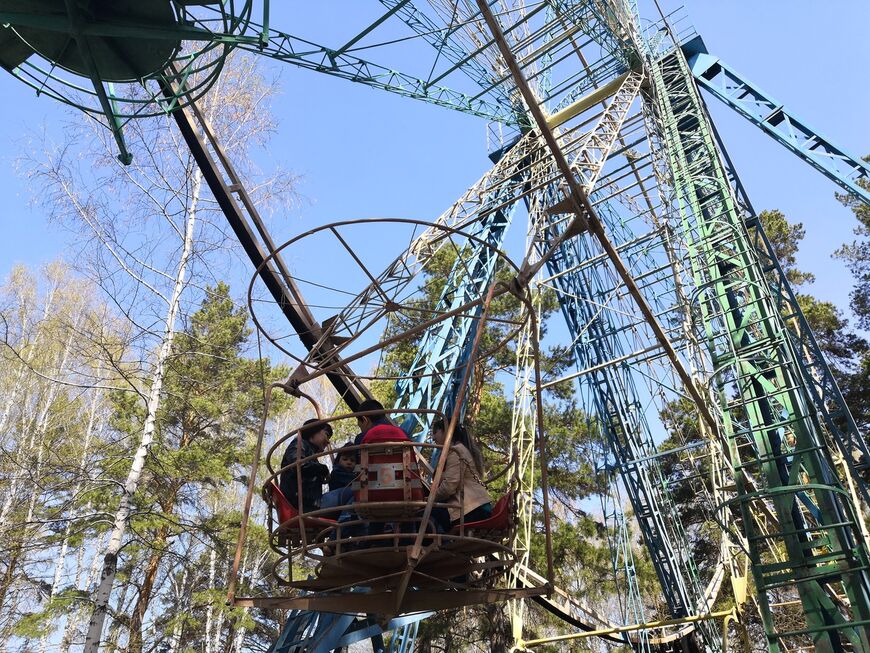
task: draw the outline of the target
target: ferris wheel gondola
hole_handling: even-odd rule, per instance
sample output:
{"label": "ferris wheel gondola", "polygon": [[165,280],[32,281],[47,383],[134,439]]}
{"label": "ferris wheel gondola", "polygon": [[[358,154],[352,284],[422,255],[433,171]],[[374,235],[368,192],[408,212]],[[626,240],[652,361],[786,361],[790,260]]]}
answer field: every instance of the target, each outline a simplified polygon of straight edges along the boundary
{"label": "ferris wheel gondola", "polygon": [[[286,608],[314,607],[320,611],[347,612],[355,601],[366,601],[366,612],[388,615],[473,604],[486,595],[487,600],[513,598],[514,594],[503,587],[507,573],[517,560],[510,546],[515,520],[512,497],[515,489],[508,487],[488,518],[475,521],[462,520],[447,532],[440,532],[433,521],[422,519],[428,504],[430,470],[424,461],[441,446],[408,441],[354,446],[360,458],[355,474],[354,501],[350,504],[302,512],[282,493],[276,479],[289,468],[275,469],[263,485],[263,495],[269,503],[270,546],[278,556],[272,569],[281,586],[306,593],[286,600]],[[293,563],[314,562],[314,574],[305,578],[292,578]],[[298,429],[279,439],[266,457],[270,458],[296,436]],[[331,457],[330,451],[294,462],[300,476],[302,464]],[[522,591],[524,595],[547,592],[544,586]],[[357,417],[346,415],[331,419],[333,423]],[[358,596],[360,587],[366,588],[364,600]],[[433,500],[431,507],[447,507]],[[378,525],[377,533],[370,527]]]}
{"label": "ferris wheel gondola", "polygon": [[[436,408],[364,411],[325,417],[316,401],[302,391],[305,383],[337,367],[343,359],[332,349],[328,356],[312,356],[284,383],[270,386],[250,478],[249,493],[237,550],[237,561],[243,545],[260,461],[271,393],[279,389],[311,401],[316,418],[276,439],[264,454],[265,477],[257,487],[268,506],[267,524],[270,546],[277,556],[272,573],[288,594],[264,597],[237,597],[232,586],[229,595],[234,604],[292,608],[328,612],[377,614],[386,620],[396,615],[545,595],[551,591],[552,567],[548,568],[544,582],[522,587],[509,583],[509,573],[517,562],[515,496],[521,489],[516,448],[511,450],[494,476],[503,487],[488,516],[467,520],[463,514],[447,529],[434,521],[432,511],[448,509],[432,489],[440,484],[449,455],[442,455],[450,446],[461,407],[446,415]],[[407,424],[422,424],[440,420],[446,425],[443,444],[410,439],[395,425],[382,438],[364,439],[341,449],[356,457],[351,501],[329,506],[307,506],[303,491],[304,467],[329,461],[334,451],[303,451],[303,435],[359,418],[385,418],[389,415]],[[480,308],[479,323],[456,396],[462,397],[469,382],[492,301],[499,294],[514,293],[522,305],[532,305],[522,289],[493,283],[484,297],[477,299]],[[413,336],[420,330],[413,326],[373,347],[379,350]],[[459,230],[429,226],[447,239],[462,236]],[[295,448],[290,463],[277,461],[287,447]],[[282,491],[282,474],[298,485]],[[307,563],[312,572],[301,577],[294,570]],[[545,520],[542,537],[549,546],[549,520]],[[451,316],[438,314],[428,320],[436,323]],[[543,506],[549,505],[544,482]],[[402,310],[402,302],[393,302],[394,310]],[[543,446],[544,438],[537,437],[538,448]]]}

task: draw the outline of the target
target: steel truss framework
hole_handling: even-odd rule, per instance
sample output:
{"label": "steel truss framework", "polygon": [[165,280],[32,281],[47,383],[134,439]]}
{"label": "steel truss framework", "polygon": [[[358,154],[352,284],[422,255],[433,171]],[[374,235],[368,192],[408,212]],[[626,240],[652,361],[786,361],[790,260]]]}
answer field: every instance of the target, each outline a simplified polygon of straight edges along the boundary
{"label": "steel truss framework", "polygon": [[[336,48],[273,29],[267,0],[177,2],[164,26],[122,17],[100,21],[75,11],[64,17],[0,11],[0,65],[43,93],[104,118],[127,162],[122,124],[136,117],[172,111],[206,178],[272,297],[305,345],[299,379],[312,378],[326,371],[352,409],[369,392],[343,360],[350,342],[396,308],[386,300],[407,288],[448,239],[436,227],[424,233],[338,315],[320,322],[313,318],[232,167],[194,106],[196,97],[207,91],[231,50],[239,49],[502,123],[510,133],[494,167],[437,220],[439,227],[461,229],[474,236],[451,272],[437,310],[454,316],[422,332],[418,355],[398,386],[399,407],[443,409],[463,405],[455,391],[480,314],[480,299],[492,283],[508,226],[523,205],[530,223],[525,262],[514,279],[517,289],[536,283],[557,293],[577,363],[578,394],[607,441],[610,465],[619,473],[672,616],[696,632],[696,645],[714,652],[722,645],[712,606],[727,571],[737,587],[742,576],[734,557],[747,552],[769,650],[870,651],[870,558],[860,502],[868,497],[860,474],[870,463],[870,453],[853,420],[703,105],[699,85],[866,203],[869,166],[835,146],[692,39],[680,46],[664,25],[644,40],[634,4],[620,0],[544,0],[537,2],[380,0],[386,11]],[[694,565],[682,526],[660,468],[661,409],[677,398],[693,400],[717,477],[706,491],[723,538],[720,566],[705,580]],[[272,650],[327,651],[366,639],[383,648],[382,631],[398,629],[388,645],[393,652],[412,651],[422,613],[379,624],[367,618],[297,611]],[[533,527],[535,397],[528,325],[519,339],[512,436],[518,459],[520,529],[512,547],[523,556],[511,583],[542,582],[527,565]],[[102,72],[119,61],[88,55],[97,39],[164,39],[171,45],[159,67],[108,77]],[[387,52],[399,39],[374,35],[399,20],[430,53],[420,73],[407,74],[356,56],[361,48]],[[67,35],[84,62],[61,78],[45,54],[27,43],[34,30]],[[543,644],[550,638],[525,639],[524,604],[510,608],[518,646]],[[772,604],[784,597],[800,604],[799,627],[787,622]],[[607,637],[627,631],[579,609]],[[639,604],[633,567],[627,561],[620,573]],[[423,438],[429,425],[409,419],[405,428]],[[627,639],[638,650],[649,646],[648,637]],[[544,607],[569,616],[554,598]],[[629,558],[630,537],[625,529],[619,535]],[[640,612],[623,621],[647,621]],[[678,451],[691,458],[693,444]]]}
{"label": "steel truss framework", "polygon": [[[606,259],[587,238],[581,237],[563,243],[545,262],[549,275],[542,283],[555,288],[568,327],[579,368],[588,372],[581,377],[581,383],[588,384],[617,469],[628,492],[634,513],[647,546],[654,556],[653,563],[665,592],[671,614],[678,617],[697,612],[702,594],[697,574],[688,556],[689,546],[654,455],[656,450],[627,361],[618,314],[611,310],[614,279],[607,273]],[[574,158],[573,168],[594,200],[597,195],[593,191],[604,163],[617,141],[630,108],[639,95],[642,78],[641,73],[633,73],[624,79],[594,129],[589,132],[588,141],[598,143],[596,150]],[[531,222],[534,226],[536,252],[539,257],[547,251],[550,240],[561,233],[568,224],[564,215],[550,215],[546,210],[554,204],[555,188],[543,188],[532,200]],[[641,264],[653,263],[653,257],[644,253],[659,246],[662,233],[656,230],[637,239],[616,220],[611,223],[603,212],[605,222],[617,245],[629,259],[646,259]],[[623,364],[610,364],[616,358],[623,358]],[[657,266],[645,265],[650,271]]]}
{"label": "steel truss framework", "polygon": [[[656,106],[680,207],[683,235],[713,367],[713,385],[736,483],[737,497],[729,503],[739,509],[749,546],[759,603],[772,651],[810,634],[819,650],[837,650],[842,640],[863,651],[870,645],[867,638],[867,551],[854,505],[844,493],[828,455],[821,426],[783,324],[741,220],[685,58],[678,50],[651,63]],[[789,629],[777,622],[769,606],[771,591],[789,587],[798,593],[806,620],[803,628]],[[762,550],[768,542],[787,551],[787,562],[765,562]],[[758,529],[753,513],[771,510],[776,523],[763,533]]]}
{"label": "steel truss framework", "polygon": [[[698,36],[683,44],[681,49],[687,58],[690,69],[698,84],[716,98],[732,108],[762,130],[850,193],[860,198],[866,203],[870,203],[870,191],[866,187],[866,182],[870,181],[870,165],[849,155],[805,123],[789,109],[732,69],[724,62],[708,53],[702,39]],[[859,185],[860,180],[865,182],[865,186]]]}
{"label": "steel truss framework", "polygon": [[[604,306],[619,286],[618,280],[612,278],[606,283],[607,275],[595,269],[596,258],[599,263],[608,259],[604,252],[584,249],[585,237],[573,239],[557,239],[556,247],[550,248],[552,238],[565,233],[572,226],[571,219],[564,216],[564,208],[570,208],[571,200],[570,192],[566,197],[564,188],[553,182],[540,181],[533,172],[531,186],[536,191],[525,197],[529,204],[538,204],[538,209],[531,213],[541,226],[536,231],[535,249],[541,260],[546,262],[551,279],[560,290],[560,300],[577,350],[578,362],[592,370],[589,374],[599,417],[607,433],[630,497],[647,544],[653,554],[653,560],[666,594],[670,599],[670,609],[675,616],[685,616],[690,612],[700,614],[711,610],[691,562],[679,554],[686,551],[684,535],[680,533],[679,523],[672,512],[669,520],[667,513],[669,503],[666,490],[664,495],[659,493],[663,484],[660,476],[651,478],[650,473],[655,474],[655,445],[650,436],[642,436],[648,428],[641,414],[639,401],[630,399],[637,392],[632,389],[634,381],[627,362],[637,357],[626,352],[619,344],[621,333],[626,333],[627,328],[638,328],[637,324],[614,324],[613,319],[607,319],[608,313],[589,309],[596,302]],[[625,118],[624,112],[620,115],[618,109],[626,109],[639,91],[641,75],[629,76],[615,80],[620,83],[614,86],[616,94],[611,106],[617,108],[618,118],[608,117],[616,124],[608,139],[601,140],[601,134],[594,128],[585,133],[583,139],[558,143],[557,157],[568,151],[575,163],[572,172],[586,195],[591,191],[602,164],[606,159]],[[446,358],[453,361],[461,358],[462,344],[465,340],[460,324],[460,329],[452,333],[460,336],[451,341],[449,332],[427,333],[427,346],[422,347],[414,365],[436,370],[445,360],[445,351],[450,351]],[[662,239],[662,232],[678,231],[681,246],[690,250],[687,257],[691,268],[691,250],[698,243],[685,235],[691,231],[686,225],[685,217],[681,226],[675,230],[673,225],[667,223],[654,234],[647,234],[635,239],[630,232],[623,230],[622,238],[618,237],[615,244],[629,247]],[[741,318],[728,325],[739,343],[745,340],[748,329],[753,324],[747,321],[746,314],[755,315],[755,307],[760,300],[740,298],[732,301],[732,310]],[[469,293],[465,298],[479,292],[486,279],[478,274],[467,275],[468,287],[463,289],[463,280],[453,272],[441,305],[446,309],[449,304],[446,300],[458,296],[463,298],[463,291]],[[753,397],[760,389],[744,382],[738,386],[741,394],[737,402],[748,414],[765,412],[756,409],[746,410],[746,406],[769,401],[767,397]],[[730,470],[738,480],[738,494],[749,495],[748,502],[757,501],[764,491],[759,491],[754,478],[749,489],[740,486],[739,478],[746,473],[739,468]],[[610,193],[599,193],[595,205],[599,211],[606,207],[606,200],[615,197],[625,200],[618,184],[613,181]],[[777,648],[780,640],[802,634],[777,632],[772,622],[768,624],[771,648]],[[776,539],[782,513],[773,517],[773,526],[765,524],[761,539]],[[704,644],[713,650],[719,645],[715,628],[702,629]],[[719,382],[720,397],[725,394],[727,381],[715,367],[723,359],[714,357],[712,362],[714,380]],[[809,489],[802,483],[800,493],[802,502],[813,504],[807,495],[811,492],[819,495],[823,502],[826,498],[824,488]],[[643,254],[636,256],[638,268],[654,272],[655,258]],[[649,102],[648,109],[652,106],[651,129],[662,128],[662,109]],[[523,419],[530,416],[519,414],[514,418],[516,442],[522,443]],[[513,609],[515,637],[521,637],[522,611],[521,607]],[[836,638],[830,636],[831,629],[810,620],[809,628],[821,633],[822,638],[829,637],[832,642]],[[724,413],[725,419],[722,424],[716,423],[707,426],[729,430],[728,420],[735,404],[733,399]],[[680,191],[679,177],[673,173],[675,162],[669,160],[671,179],[678,195]],[[762,519],[759,515],[763,510],[755,512],[744,510],[741,514],[743,521]],[[708,337],[713,333],[713,318],[704,316],[702,320]],[[862,645],[860,624],[854,635],[844,635],[855,644]],[[840,625],[844,624],[842,617],[828,601],[831,611],[826,618],[832,620],[840,619]],[[430,397],[443,397],[448,393],[448,381],[442,377],[439,394]],[[655,83],[660,81],[662,75],[655,67],[663,64],[659,61],[651,64]],[[851,543],[860,542],[860,531],[852,521],[852,538]],[[761,569],[760,556],[755,554],[756,564],[752,566],[757,580]],[[662,129],[666,152],[671,153],[676,146],[667,143],[668,133]],[[675,304],[657,315],[660,316],[686,307]],[[852,593],[849,600],[860,608],[863,598]],[[511,169],[509,179],[519,183],[525,177],[514,174],[517,169]],[[817,519],[821,511],[830,508],[817,506],[809,511]],[[753,542],[752,527],[747,527],[751,547],[758,551],[757,543]],[[618,220],[607,225],[615,234],[620,232]],[[780,573],[789,560],[784,563],[773,563],[772,568]],[[518,384],[518,404],[522,406],[523,384]],[[424,383],[422,389],[418,383],[417,391],[430,392],[433,386]],[[570,101],[558,105],[562,110],[577,100],[575,94]],[[799,590],[806,605],[806,587],[798,584]],[[481,258],[481,269],[491,274],[492,270]],[[668,334],[670,340],[679,340],[677,329]],[[571,152],[571,146],[584,139],[584,145]],[[500,234],[503,221],[496,219],[496,233]],[[673,91],[663,94],[657,89],[661,95],[671,98],[680,94]],[[816,548],[830,547],[831,540],[827,539]],[[774,505],[783,503],[782,498],[774,493]],[[788,415],[789,411],[780,405],[779,411],[782,417]],[[751,373],[759,376],[757,365],[751,364]],[[481,227],[485,230],[489,228],[489,221],[481,220]],[[729,285],[725,296],[737,296]],[[695,288],[698,284],[696,265],[693,269]],[[735,454],[733,437],[727,441],[732,448],[731,455]],[[405,400],[410,404],[419,400],[417,395]],[[787,532],[781,535],[785,540],[796,534]],[[836,482],[828,475],[830,486],[835,489]],[[673,255],[673,250],[662,243],[661,247]],[[791,497],[791,504],[798,505],[796,495]],[[651,282],[643,287],[647,291],[656,282]],[[528,529],[528,517],[523,511],[523,517]],[[676,266],[679,261],[669,260],[670,266]],[[779,314],[772,312],[770,318],[776,320]],[[535,200],[535,194],[543,197],[545,201]],[[548,179],[558,179],[558,174],[551,174]],[[712,244],[720,247],[724,242],[720,240]],[[598,125],[607,124],[606,115]],[[549,161],[551,170],[559,166]],[[687,80],[685,72],[677,79]],[[857,572],[862,573],[860,557]],[[677,323],[686,322],[689,318],[683,317]],[[518,542],[518,548],[524,548],[524,542]],[[530,165],[540,175],[538,166]],[[816,606],[806,609],[811,612],[816,611]],[[848,560],[849,552],[847,548],[844,559]],[[508,213],[512,203],[506,202]],[[862,592],[860,578],[857,589]],[[637,166],[630,166],[637,175]],[[702,165],[712,166],[712,162],[708,161]],[[499,217],[503,217],[504,213],[493,213]],[[670,271],[667,265],[658,267]],[[674,298],[685,301],[685,296]],[[402,397],[408,397],[407,388]],[[595,154],[599,154],[599,160],[595,161]],[[644,187],[638,178],[638,186]],[[430,345],[439,342],[439,347]],[[795,554],[792,549],[789,559]],[[532,462],[526,463],[530,469]],[[753,264],[749,261],[744,267]],[[766,512],[771,513],[768,505]],[[656,291],[661,294],[661,287]]]}

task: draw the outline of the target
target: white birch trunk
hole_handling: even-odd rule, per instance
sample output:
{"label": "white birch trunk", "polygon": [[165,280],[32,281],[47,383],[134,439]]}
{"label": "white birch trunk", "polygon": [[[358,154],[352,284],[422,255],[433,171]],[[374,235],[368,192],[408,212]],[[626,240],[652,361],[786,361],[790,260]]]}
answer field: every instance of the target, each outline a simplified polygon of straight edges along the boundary
{"label": "white birch trunk", "polygon": [[[94,554],[83,584],[81,584],[82,578],[83,563],[86,551],[92,546],[88,541],[84,541],[78,549],[75,587],[89,592],[94,585],[99,572],[99,557],[98,552],[103,549],[106,534],[102,533],[93,546]],[[86,614],[85,608],[79,607],[69,616],[58,649],[58,653],[68,653],[73,642],[77,638],[80,626],[84,623]],[[85,512],[89,512],[92,507],[90,503],[85,507]]]}
{"label": "white birch trunk", "polygon": [[[242,648],[246,632],[246,629],[240,627],[237,631],[233,647],[233,653],[242,653]],[[250,610],[246,606],[243,610],[243,613],[246,614]]]}
{"label": "white birch trunk", "polygon": [[[212,629],[214,608],[212,600],[210,596],[208,607],[206,613],[206,618],[204,638],[205,644],[205,653],[212,653],[213,649],[213,641],[211,635]],[[216,552],[213,546],[210,551],[209,562],[209,570],[208,589],[213,590],[214,586],[216,559]]]}
{"label": "white birch trunk", "polygon": [[[225,619],[225,614],[222,610],[218,615],[214,626],[214,630],[212,650],[214,653],[218,653],[222,650],[221,641],[222,630]],[[242,569],[242,577],[244,577],[244,565],[248,561],[245,559]],[[209,609],[213,609],[213,602]]]}
{"label": "white birch trunk", "polygon": [[[168,653],[177,653],[180,645],[183,621],[179,619],[174,625],[170,638]],[[181,581],[176,594],[177,599],[175,604],[180,608],[182,604],[188,573],[187,568],[185,568],[183,572]]]}
{"label": "white birch trunk", "polygon": [[225,620],[225,616],[223,612],[218,615],[214,629],[213,646],[213,652],[218,653],[221,649],[221,636],[222,632],[223,624]]}
{"label": "white birch trunk", "polygon": [[[121,634],[121,623],[116,621],[111,624],[109,629],[109,633],[106,639],[106,650],[110,652],[118,651],[119,647],[118,645]],[[130,584],[125,584],[122,589],[118,598],[118,602],[117,609],[123,613],[126,605],[126,598],[131,586]]]}
{"label": "white birch trunk", "polygon": [[[233,653],[242,653],[242,648],[246,632],[246,628],[240,627],[236,633],[233,646]],[[264,554],[255,565],[255,566],[251,573],[251,583],[252,587],[256,586],[258,580],[264,564],[265,564],[266,558]],[[243,614],[247,614],[250,608],[246,607],[243,610]],[[244,564],[247,564],[248,557],[246,552],[244,560]]]}
{"label": "white birch trunk", "polygon": [[[41,345],[41,341],[44,329],[37,328],[34,339],[29,348],[30,354],[20,363],[12,391],[0,417],[0,433],[4,433],[14,405],[24,405],[28,403],[22,399],[19,387],[25,376],[29,365],[33,358],[32,353],[38,350]],[[0,531],[4,531],[8,526],[7,522],[18,491],[18,486],[22,481],[26,472],[26,465],[18,465],[17,469],[10,482],[0,513]],[[41,320],[42,324],[47,321],[53,307],[58,285],[54,285],[46,298],[46,303]],[[23,441],[19,443],[18,453],[24,453],[30,450],[35,446],[37,429],[24,429],[30,432],[31,436],[25,449]],[[48,400],[42,408],[43,415],[47,414]],[[53,387],[50,392],[57,392]],[[38,418],[37,423],[41,422],[42,418]]]}
{"label": "white birch trunk", "polygon": [[114,522],[104,559],[100,582],[94,596],[94,604],[83,653],[98,653],[104,623],[115,577],[118,557],[131,510],[132,497],[137,490],[148,451],[154,437],[156,416],[159,405],[166,363],[172,352],[174,329],[192,250],[194,229],[197,206],[202,184],[202,174],[198,169],[194,175],[191,205],[188,211],[182,252],[177,271],[173,292],[170,300],[161,344],[155,362],[147,405],[147,410],[141,438],[126,480],[119,507],[115,515]]}
{"label": "white birch trunk", "polygon": [[[85,469],[90,444],[96,420],[96,416],[99,394],[94,390],[90,408],[88,422],[79,469],[81,475],[73,491],[72,496],[77,496],[81,490],[84,483]],[[64,535],[58,555],[52,584],[49,596],[49,600],[55,596],[59,587],[66,561],[69,545],[69,538],[73,521],[79,512],[73,509],[66,524]],[[48,635],[47,633],[40,639],[39,653],[45,653],[47,647]],[[81,558],[79,554],[77,561],[76,581],[78,581]],[[73,618],[73,614],[69,614],[68,620]]]}

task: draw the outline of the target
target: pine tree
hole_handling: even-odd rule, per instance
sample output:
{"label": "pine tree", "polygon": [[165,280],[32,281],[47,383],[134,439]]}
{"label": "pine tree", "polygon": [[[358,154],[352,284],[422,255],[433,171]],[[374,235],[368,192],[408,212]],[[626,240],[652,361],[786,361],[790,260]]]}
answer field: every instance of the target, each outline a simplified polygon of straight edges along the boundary
{"label": "pine tree", "polygon": [[[855,280],[855,285],[850,296],[850,309],[857,319],[857,325],[864,330],[870,330],[870,206],[851,195],[837,195],[841,202],[852,210],[859,224],[854,230],[859,239],[844,245],[834,255],[845,261]],[[870,347],[865,340],[842,343],[847,347],[851,345],[854,349],[850,360],[852,364],[841,376],[839,380],[841,388],[855,420],[865,438],[870,437]],[[856,182],[865,189],[870,190],[870,182],[864,179]],[[839,333],[845,332],[846,322],[837,315],[843,325]],[[863,159],[870,162],[870,154]]]}
{"label": "pine tree", "polygon": [[[267,383],[275,380],[267,362],[243,357],[250,330],[247,324],[247,311],[236,306],[225,283],[206,288],[206,296],[198,310],[190,316],[186,328],[176,336],[173,356],[167,367],[164,389],[166,396],[157,415],[155,440],[143,472],[147,479],[136,496],[139,514],[132,519],[131,528],[141,537],[138,546],[144,563],[137,582],[137,595],[130,617],[128,651],[136,653],[142,649],[144,623],[163,576],[171,572],[172,562],[165,564],[169,556],[176,556],[183,569],[195,559],[191,554],[202,549],[196,542],[202,542],[212,558],[211,568],[220,549],[223,573],[230,543],[221,531],[227,527],[207,511],[209,500],[218,488],[229,486],[241,470],[239,463],[250,459],[249,441],[259,424],[264,377]],[[203,596],[212,606],[221,602],[219,596]],[[184,542],[187,549],[176,547],[174,542]],[[198,519],[190,519],[189,514],[199,514]]]}

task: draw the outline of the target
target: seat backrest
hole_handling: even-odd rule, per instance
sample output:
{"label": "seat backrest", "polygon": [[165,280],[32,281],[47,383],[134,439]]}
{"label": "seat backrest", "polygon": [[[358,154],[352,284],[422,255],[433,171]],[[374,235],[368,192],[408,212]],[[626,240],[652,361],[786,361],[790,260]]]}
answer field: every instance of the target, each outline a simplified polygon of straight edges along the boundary
{"label": "seat backrest", "polygon": [[513,492],[509,491],[499,499],[493,507],[490,517],[486,520],[488,523],[488,527],[494,530],[507,530],[510,524],[512,508]]}
{"label": "seat backrest", "polygon": [[272,480],[270,486],[271,501],[277,512],[278,516],[279,525],[287,522],[291,519],[298,516],[298,511],[289,501],[285,496],[276,482]]}
{"label": "seat backrest", "polygon": [[492,514],[510,513],[510,511],[513,499],[513,490],[509,491],[499,499],[493,507]]}
{"label": "seat backrest", "polygon": [[373,503],[388,502],[395,505],[361,507],[357,510],[362,516],[372,518],[398,517],[417,510],[417,506],[402,507],[403,503],[424,501],[425,497],[416,457],[412,447],[404,446],[390,446],[389,442],[379,442],[377,447],[370,447],[361,450],[357,477],[352,485],[355,503]]}
{"label": "seat backrest", "polygon": [[505,536],[505,532],[510,531],[513,511],[513,491],[509,491],[498,500],[493,507],[490,516],[484,519],[472,522],[466,522],[462,525],[454,526],[451,532],[457,534],[464,532],[468,534],[489,539],[491,535],[496,539],[501,539]]}

